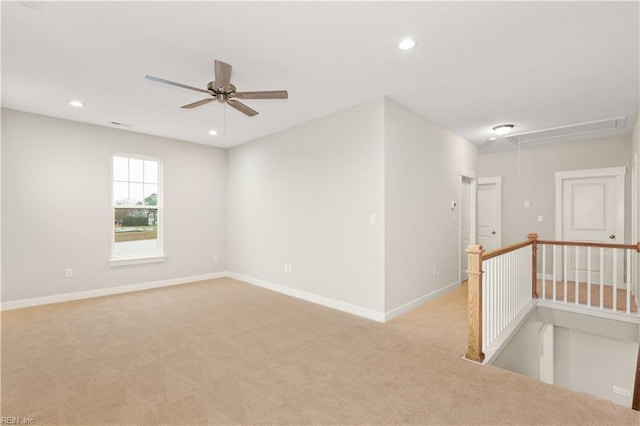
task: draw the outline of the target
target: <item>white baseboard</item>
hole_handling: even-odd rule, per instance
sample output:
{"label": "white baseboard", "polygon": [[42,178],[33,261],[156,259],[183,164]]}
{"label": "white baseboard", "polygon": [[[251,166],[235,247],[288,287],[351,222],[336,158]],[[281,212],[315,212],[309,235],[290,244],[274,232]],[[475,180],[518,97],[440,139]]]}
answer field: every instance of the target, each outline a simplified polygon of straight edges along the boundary
{"label": "white baseboard", "polygon": [[[545,274],[545,280],[549,281],[553,281],[553,275],[551,274]],[[541,273],[537,273],[537,277],[538,279],[542,279],[543,278],[543,274]]]}
{"label": "white baseboard", "polygon": [[620,311],[614,312],[610,309],[606,309],[601,310],[597,308],[591,308],[584,305],[576,305],[572,303],[553,302],[552,300],[544,299],[537,299],[538,306],[548,308],[556,309],[581,314],[594,316],[626,322],[637,324],[640,323],[640,318],[635,314],[630,315],[626,314],[626,311]]}
{"label": "white baseboard", "polygon": [[403,305],[386,312],[384,316],[385,322],[389,321],[422,305],[428,302],[453,290],[462,284],[459,282],[455,282],[435,291],[428,294],[420,297],[414,300]]}
{"label": "white baseboard", "polygon": [[176,278],[165,280],[99,289],[34,298],[6,302],[2,302],[0,310],[4,311],[48,304],[64,302],[132,292],[163,287],[219,278],[228,276],[228,272],[218,272],[192,276]]}
{"label": "white baseboard", "polygon": [[37,306],[125,293],[190,283],[206,280],[228,277],[290,296],[382,323],[386,322],[420,306],[456,288],[460,283],[453,283],[385,313],[299,290],[232,272],[219,272],[213,273],[121,286],[98,289],[72,293],[68,293],[0,303],[0,311],[4,311]]}
{"label": "white baseboard", "polygon": [[234,279],[283,294],[331,308],[375,321],[380,322],[385,322],[385,313],[376,311],[322,296],[317,295],[266,281],[247,276],[232,272],[229,272],[227,276]]}

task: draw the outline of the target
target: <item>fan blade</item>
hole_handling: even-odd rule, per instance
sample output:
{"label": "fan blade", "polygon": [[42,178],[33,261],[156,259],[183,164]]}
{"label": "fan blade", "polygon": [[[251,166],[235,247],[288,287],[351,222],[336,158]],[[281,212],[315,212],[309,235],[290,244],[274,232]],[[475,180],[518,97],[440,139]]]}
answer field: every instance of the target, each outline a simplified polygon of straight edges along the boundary
{"label": "fan blade", "polygon": [[227,102],[227,104],[239,111],[250,117],[254,116],[258,114],[259,113],[246,105],[238,101],[232,99]]}
{"label": "fan blade", "polygon": [[181,108],[188,109],[192,109],[206,104],[217,100],[214,96],[210,98],[201,100],[196,102],[181,106]]}
{"label": "fan blade", "polygon": [[152,76],[146,74],[145,78],[149,80],[175,86],[204,93],[208,94],[212,94],[213,93],[209,91],[204,89],[201,89],[194,87],[171,81]]}
{"label": "fan blade", "polygon": [[215,88],[217,89],[221,88],[225,91],[229,91],[230,79],[231,78],[232,66],[231,65],[215,59]]}
{"label": "fan blade", "polygon": [[231,96],[234,98],[241,99],[288,99],[288,93],[285,89],[280,91],[265,91],[243,92],[235,93]]}

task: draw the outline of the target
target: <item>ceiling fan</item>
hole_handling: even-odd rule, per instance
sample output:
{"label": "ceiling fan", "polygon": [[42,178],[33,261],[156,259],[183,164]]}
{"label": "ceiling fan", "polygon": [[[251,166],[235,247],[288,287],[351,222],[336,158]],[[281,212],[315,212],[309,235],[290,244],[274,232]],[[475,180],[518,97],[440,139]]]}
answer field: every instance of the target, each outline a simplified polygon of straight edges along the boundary
{"label": "ceiling fan", "polygon": [[250,117],[257,115],[259,113],[237,99],[288,99],[288,93],[286,90],[270,91],[237,92],[235,86],[230,81],[232,69],[231,65],[215,59],[215,80],[207,83],[207,89],[203,89],[163,79],[149,75],[144,76],[146,79],[170,85],[204,93],[211,97],[181,106],[181,108],[188,109],[192,109],[214,101],[225,103],[239,111]]}

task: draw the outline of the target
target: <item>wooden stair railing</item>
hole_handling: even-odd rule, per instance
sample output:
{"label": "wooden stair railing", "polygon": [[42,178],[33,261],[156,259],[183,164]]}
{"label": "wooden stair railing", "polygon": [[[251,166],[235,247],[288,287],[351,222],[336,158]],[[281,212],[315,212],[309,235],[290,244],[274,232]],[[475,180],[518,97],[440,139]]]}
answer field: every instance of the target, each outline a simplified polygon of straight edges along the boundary
{"label": "wooden stair railing", "polygon": [[[527,234],[527,240],[513,245],[486,252],[481,245],[470,245],[466,251],[468,255],[468,345],[466,359],[482,363],[485,358],[483,351],[483,272],[483,261],[509,253],[532,244],[531,275],[531,298],[535,299],[540,297],[537,293],[537,249],[539,245],[586,247],[595,247],[599,248],[633,250],[640,253],[640,242],[634,245],[626,244],[612,244],[581,242],[542,240],[538,239],[538,235],[534,233]],[[638,367],[636,371],[634,402],[640,411],[640,350],[639,352]]]}
{"label": "wooden stair railing", "polygon": [[470,245],[466,251],[468,256],[468,349],[465,358],[476,362],[483,362],[485,358],[483,351],[483,302],[482,298],[483,290],[483,261],[507,254],[527,246],[532,245],[532,277],[531,290],[533,298],[537,298],[536,280],[537,272],[536,273],[537,261],[536,252],[538,235],[534,233],[529,233],[526,241],[494,250],[486,253],[481,245]]}
{"label": "wooden stair railing", "polygon": [[468,255],[468,350],[466,355],[466,359],[481,363],[485,357],[482,346],[483,339],[482,332],[482,269],[482,260],[484,251],[482,245],[471,245],[466,251]]}

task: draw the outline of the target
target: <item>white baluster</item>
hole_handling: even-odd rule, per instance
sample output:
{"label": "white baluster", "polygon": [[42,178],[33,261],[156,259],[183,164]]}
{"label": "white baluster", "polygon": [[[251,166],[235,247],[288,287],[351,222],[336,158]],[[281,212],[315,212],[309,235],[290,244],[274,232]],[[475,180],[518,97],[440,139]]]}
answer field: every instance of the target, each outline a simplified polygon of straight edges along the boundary
{"label": "white baluster", "polygon": [[558,247],[554,245],[553,248],[553,271],[552,269],[553,275],[553,300],[555,303],[556,299],[557,286],[556,281],[556,247]]}
{"label": "white baluster", "polygon": [[546,299],[546,245],[542,245],[542,299]]}
{"label": "white baluster", "polygon": [[492,289],[494,296],[492,304],[492,329],[491,327],[492,343],[495,338],[497,331],[497,323],[499,314],[498,309],[499,304],[499,300],[501,296],[499,290],[499,276],[500,275],[496,274],[495,267],[497,259],[492,259],[492,266],[494,269],[493,282]]}
{"label": "white baluster", "polygon": [[574,291],[575,305],[578,305],[579,301],[579,246],[576,246],[575,249],[576,264],[575,268],[574,287]]}
{"label": "white baluster", "polygon": [[500,319],[497,330],[498,334],[502,331],[504,323],[506,319],[506,295],[507,287],[506,283],[507,281],[506,276],[507,278],[506,272],[508,272],[507,268],[505,267],[506,263],[506,256],[501,259],[503,273],[503,277],[501,281],[500,306]]}
{"label": "white baluster", "polygon": [[613,261],[613,272],[612,295],[612,308],[615,313],[617,309],[617,268],[617,252],[619,252],[615,249],[612,249]]}
{"label": "white baluster", "polygon": [[604,248],[600,246],[600,309],[602,310],[604,306],[603,304],[604,300],[604,294],[603,290],[604,282]]}
{"label": "white baluster", "polygon": [[587,304],[590,309],[591,307],[591,247],[587,247]]}
{"label": "white baluster", "polygon": [[567,274],[568,263],[567,250],[567,246],[563,246],[563,270],[564,278],[563,299],[563,303],[567,304],[567,298],[568,272]]}
{"label": "white baluster", "polygon": [[483,282],[481,287],[482,303],[482,321],[481,325],[482,329],[482,353],[486,352],[487,344],[487,334],[488,312],[488,305],[490,301],[488,293],[489,282],[489,278],[486,271],[487,262],[483,261],[481,264],[481,270],[484,271],[482,276]]}
{"label": "white baluster", "polygon": [[510,252],[508,257],[510,274],[510,278],[507,282],[507,289],[508,287],[507,296],[507,307],[508,307],[506,320],[504,326],[505,330],[512,317],[512,313],[513,305],[512,301],[513,291],[513,286],[515,282],[515,252]]}
{"label": "white baluster", "polygon": [[492,336],[492,341],[496,338],[497,334],[497,327],[499,316],[499,305],[501,296],[500,291],[499,270],[496,274],[496,266],[497,258],[493,262],[494,273],[493,288],[494,294],[493,313]]}
{"label": "white baluster", "polygon": [[626,291],[626,311],[629,315],[631,311],[631,301],[630,296],[631,288],[630,284],[631,280],[631,250],[627,250],[626,253],[626,287],[625,285]]}

